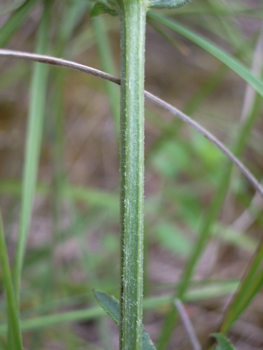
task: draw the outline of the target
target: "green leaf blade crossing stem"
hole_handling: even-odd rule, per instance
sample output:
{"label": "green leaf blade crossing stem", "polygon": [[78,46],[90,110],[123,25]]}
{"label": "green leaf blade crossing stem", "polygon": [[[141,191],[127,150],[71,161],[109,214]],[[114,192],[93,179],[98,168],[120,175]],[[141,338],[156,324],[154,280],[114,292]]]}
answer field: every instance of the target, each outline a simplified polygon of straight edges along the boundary
{"label": "green leaf blade crossing stem", "polygon": [[149,2],[149,8],[157,9],[174,8],[178,8],[183,6],[189,2],[191,0],[153,0]]}
{"label": "green leaf blade crossing stem", "polygon": [[145,49],[145,35],[147,2],[143,0],[117,0],[121,24],[121,94],[120,149],[121,213],[121,287],[120,310],[120,349],[131,350],[140,350],[142,346],[142,313],[143,291],[143,216],[144,188],[144,71]]}

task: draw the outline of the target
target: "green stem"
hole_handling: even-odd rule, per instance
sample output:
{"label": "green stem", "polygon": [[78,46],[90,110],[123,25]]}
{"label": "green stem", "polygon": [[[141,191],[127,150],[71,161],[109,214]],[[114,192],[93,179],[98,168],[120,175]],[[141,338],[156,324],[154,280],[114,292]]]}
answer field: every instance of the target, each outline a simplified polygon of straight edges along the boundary
{"label": "green stem", "polygon": [[[31,84],[29,117],[27,134],[25,163],[23,177],[22,196],[21,213],[19,230],[13,282],[14,286],[14,292],[17,303],[17,307],[19,311],[19,293],[22,269],[26,246],[27,237],[30,223],[33,206],[34,196],[36,186],[38,166],[41,145],[44,114],[44,109],[46,94],[46,86],[48,70],[49,68],[36,63]],[[48,35],[50,6],[51,2],[50,0],[45,0],[44,4],[43,13],[37,39],[37,47],[36,49],[38,53],[45,53],[48,45]],[[7,347],[10,349],[14,348],[13,331],[12,324],[9,322]]]}
{"label": "green stem", "polygon": [[[37,178],[37,172],[41,146],[44,112],[46,93],[46,88],[48,72],[48,67],[43,67],[43,65],[36,63],[34,69],[33,77],[31,82],[30,101],[29,120],[28,124],[26,148],[26,155],[23,179],[22,198],[21,213],[19,233],[14,274],[14,290],[17,300],[19,300],[19,290],[27,237],[32,211]],[[44,4],[44,10],[38,34],[36,51],[39,53],[45,53],[48,45],[49,14],[51,1],[50,0],[46,0]]]}
{"label": "green stem", "polygon": [[15,295],[13,287],[10,268],[5,240],[2,224],[2,217],[0,212],[0,259],[2,267],[2,274],[5,287],[7,300],[8,310],[8,321],[10,326],[12,330],[12,334],[13,338],[12,341],[11,346],[7,347],[10,349],[23,350],[20,328],[18,312],[18,308],[17,308]]}
{"label": "green stem", "polygon": [[142,318],[143,284],[143,212],[144,190],[144,71],[145,49],[146,1],[142,0],[118,0],[121,24],[121,109],[120,150],[121,158],[120,162],[121,200],[121,282],[120,315],[120,349],[131,350],[141,350],[142,338]]}

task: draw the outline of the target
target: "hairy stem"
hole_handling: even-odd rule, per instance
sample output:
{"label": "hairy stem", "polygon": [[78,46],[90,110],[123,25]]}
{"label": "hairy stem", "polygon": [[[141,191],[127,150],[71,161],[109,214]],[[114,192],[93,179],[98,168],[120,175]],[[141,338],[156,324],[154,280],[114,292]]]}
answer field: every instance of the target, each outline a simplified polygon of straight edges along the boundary
{"label": "hairy stem", "polygon": [[121,93],[120,150],[121,210],[121,286],[120,309],[120,349],[139,350],[142,345],[142,312],[143,290],[143,211],[144,189],[144,75],[146,8],[146,2],[142,0],[118,0],[121,24]]}

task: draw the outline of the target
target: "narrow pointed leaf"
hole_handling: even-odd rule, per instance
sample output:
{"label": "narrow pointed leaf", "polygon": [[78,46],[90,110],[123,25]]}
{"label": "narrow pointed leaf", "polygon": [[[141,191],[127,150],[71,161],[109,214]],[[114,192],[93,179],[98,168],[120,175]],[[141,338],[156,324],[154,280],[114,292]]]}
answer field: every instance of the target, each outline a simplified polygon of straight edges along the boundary
{"label": "narrow pointed leaf", "polygon": [[262,80],[256,77],[249,70],[246,66],[245,66],[238,60],[229,54],[224,50],[220,48],[212,42],[201,35],[191,30],[175,21],[153,12],[149,12],[148,17],[152,19],[183,36],[205,50],[227,66],[242,78],[246,82],[251,86],[263,97],[263,84]]}
{"label": "narrow pointed leaf", "polygon": [[23,350],[22,344],[22,340],[21,336],[19,320],[18,311],[16,303],[15,295],[12,282],[11,274],[7,251],[4,234],[2,224],[1,212],[0,214],[0,258],[2,270],[3,280],[6,292],[8,310],[8,314],[9,322],[12,328],[13,340],[14,347],[18,350]]}
{"label": "narrow pointed leaf", "polygon": [[112,16],[117,16],[118,14],[118,12],[114,9],[112,7],[108,6],[108,4],[102,1],[97,1],[93,7],[90,13],[90,17],[94,17],[98,16],[102,14],[109,14]]}
{"label": "narrow pointed leaf", "polygon": [[120,311],[119,307],[119,303],[117,299],[113,296],[109,296],[107,293],[95,290],[94,293],[97,300],[106,313],[112,318],[115,323],[119,326],[119,311]]}
{"label": "narrow pointed leaf", "polygon": [[[119,302],[115,297],[111,296],[104,292],[98,291],[94,291],[95,296],[97,300],[101,306],[110,317],[112,318],[115,323],[119,326],[119,319],[120,309]],[[155,350],[155,347],[150,338],[148,333],[143,329],[142,336],[142,349],[145,350]]]}
{"label": "narrow pointed leaf", "polygon": [[157,0],[155,1],[150,1],[149,4],[149,8],[159,9],[170,8],[178,8],[183,6],[191,0]]}

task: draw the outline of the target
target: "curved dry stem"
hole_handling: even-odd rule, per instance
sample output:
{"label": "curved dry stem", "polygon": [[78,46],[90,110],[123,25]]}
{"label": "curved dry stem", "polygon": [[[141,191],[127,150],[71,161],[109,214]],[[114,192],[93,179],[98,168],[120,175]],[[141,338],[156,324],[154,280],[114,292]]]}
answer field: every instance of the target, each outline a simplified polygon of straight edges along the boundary
{"label": "curved dry stem", "polygon": [[[223,144],[212,134],[198,123],[173,106],[154,95],[146,91],[145,92],[145,97],[146,97],[170,112],[181,120],[189,125],[205,137],[227,156],[237,167],[240,171],[247,179],[252,185],[259,194],[263,197],[263,188],[260,184],[252,174],[247,168],[239,159],[235,157],[233,153],[229,151],[227,147]],[[31,61],[43,63],[81,71],[85,73],[93,75],[112,82],[116,84],[120,85],[121,83],[120,79],[101,71],[90,67],[85,65],[80,64],[70,61],[50,56],[11,50],[0,49],[0,56],[3,56],[12,58],[25,59]]]}
{"label": "curved dry stem", "polygon": [[12,50],[0,49],[0,56],[29,60],[30,61],[38,62],[71,69],[80,71],[112,82],[116,84],[120,85],[120,79],[117,78],[111,75],[91,67],[84,65],[71,61],[51,56],[32,53],[18,51]]}
{"label": "curved dry stem", "polygon": [[180,299],[175,299],[174,303],[180,315],[181,319],[186,331],[190,341],[192,345],[193,350],[202,350],[201,346],[197,337],[195,331],[188,315],[185,309],[183,304]]}
{"label": "curved dry stem", "polygon": [[206,138],[212,143],[232,161],[252,185],[259,193],[263,198],[263,189],[257,180],[247,168],[239,159],[234,156],[234,154],[212,134],[198,123],[173,106],[152,94],[146,91],[145,92],[145,96],[156,103],[169,111],[183,121],[192,127]]}

